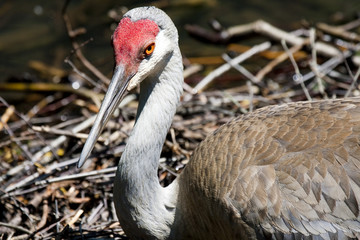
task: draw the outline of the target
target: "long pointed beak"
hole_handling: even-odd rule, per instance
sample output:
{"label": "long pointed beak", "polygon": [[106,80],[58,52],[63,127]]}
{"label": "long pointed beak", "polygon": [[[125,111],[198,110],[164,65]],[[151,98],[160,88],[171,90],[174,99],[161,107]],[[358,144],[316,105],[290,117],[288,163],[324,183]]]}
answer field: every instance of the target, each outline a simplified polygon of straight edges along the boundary
{"label": "long pointed beak", "polygon": [[119,65],[115,69],[113,77],[103,101],[93,126],[86,141],[77,164],[78,168],[82,167],[85,162],[90,154],[97,140],[106,124],[121,101],[125,97],[128,92],[127,90],[132,74],[126,74],[124,66]]}

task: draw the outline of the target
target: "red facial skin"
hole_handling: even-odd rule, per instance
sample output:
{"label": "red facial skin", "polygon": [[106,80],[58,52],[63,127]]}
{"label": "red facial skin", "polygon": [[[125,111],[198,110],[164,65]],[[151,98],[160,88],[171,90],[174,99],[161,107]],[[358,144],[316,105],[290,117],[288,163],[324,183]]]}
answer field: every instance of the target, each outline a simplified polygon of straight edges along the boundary
{"label": "red facial skin", "polygon": [[151,43],[155,42],[155,38],[159,31],[158,25],[154,22],[148,19],[132,22],[130,18],[124,17],[120,22],[113,35],[113,45],[114,49],[116,66],[121,65],[119,64],[126,66],[128,70],[132,72],[136,71],[140,62],[144,56],[144,51],[147,46]]}

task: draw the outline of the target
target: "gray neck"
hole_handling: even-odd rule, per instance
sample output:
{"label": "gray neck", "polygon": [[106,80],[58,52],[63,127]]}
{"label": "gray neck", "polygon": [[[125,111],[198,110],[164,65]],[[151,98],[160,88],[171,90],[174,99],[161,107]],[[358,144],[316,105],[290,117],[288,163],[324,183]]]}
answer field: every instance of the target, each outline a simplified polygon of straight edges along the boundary
{"label": "gray neck", "polygon": [[175,204],[177,193],[177,186],[170,186],[166,188],[162,188],[159,183],[157,174],[158,168],[158,163],[163,144],[177,107],[182,91],[182,85],[183,79],[181,54],[177,46],[169,59],[163,71],[158,75],[150,76],[141,83],[139,106],[135,125],[129,138],[125,149],[120,160],[114,186],[114,200],[116,207],[118,217],[122,226],[130,237],[150,239],[150,235],[160,240],[169,235],[170,229],[174,219]]}

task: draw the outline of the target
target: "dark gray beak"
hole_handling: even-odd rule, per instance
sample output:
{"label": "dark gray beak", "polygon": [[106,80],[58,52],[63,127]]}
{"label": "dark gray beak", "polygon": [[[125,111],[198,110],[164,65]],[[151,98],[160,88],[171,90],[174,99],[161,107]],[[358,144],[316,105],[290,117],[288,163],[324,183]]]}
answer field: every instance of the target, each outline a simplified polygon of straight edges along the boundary
{"label": "dark gray beak", "polygon": [[90,154],[97,140],[108,121],[119,104],[128,92],[127,90],[130,80],[133,75],[125,73],[125,66],[120,65],[115,68],[113,77],[103,101],[93,126],[86,141],[77,164],[78,168],[82,167],[85,162]]}

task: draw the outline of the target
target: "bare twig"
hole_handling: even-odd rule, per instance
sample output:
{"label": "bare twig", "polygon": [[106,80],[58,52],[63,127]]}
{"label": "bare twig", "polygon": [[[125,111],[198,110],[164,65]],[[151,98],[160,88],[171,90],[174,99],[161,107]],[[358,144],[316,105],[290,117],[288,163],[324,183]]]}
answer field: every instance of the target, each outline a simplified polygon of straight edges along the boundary
{"label": "bare twig", "polygon": [[[335,56],[330,59],[322,64],[318,66],[318,71],[321,72],[326,75],[327,74],[340,64],[348,57],[351,55],[351,51],[346,51],[341,55]],[[310,72],[304,75],[303,76],[302,81],[305,82],[311,79],[315,76],[315,72],[311,71]],[[301,84],[301,82],[297,81],[297,84]]]}
{"label": "bare twig", "polygon": [[[34,155],[35,160],[40,160],[43,155],[52,149],[56,148],[66,140],[66,136],[62,135],[51,142],[50,144],[39,151]],[[72,130],[73,133],[77,133],[87,128],[91,125],[92,125],[95,120],[96,116],[97,115],[94,115],[83,122],[74,127]]]}
{"label": "bare twig", "polygon": [[106,93],[107,89],[103,84],[99,84],[84,73],[79,70],[72,62],[69,58],[67,58],[63,61],[68,64],[69,64],[76,73],[81,77],[86,80],[92,85],[99,88]]}
{"label": "bare twig", "polygon": [[64,176],[53,178],[46,180],[39,181],[34,184],[39,185],[45,185],[51,183],[64,181],[71,180],[79,179],[88,177],[92,176],[96,176],[103,177],[100,175],[107,173],[115,173],[117,167],[113,167],[105,169],[92,171],[91,172],[87,172],[65,176]]}
{"label": "bare twig", "polygon": [[272,71],[275,67],[289,58],[289,54],[292,55],[300,50],[303,46],[303,44],[299,45],[296,45],[290,48],[289,51],[290,52],[284,52],[279,56],[270,62],[257,73],[255,77],[260,81],[265,77],[265,75]]}
{"label": "bare twig", "polygon": [[[306,39],[301,38],[277,28],[270,24],[262,20],[258,20],[252,23],[251,23],[249,27],[251,27],[255,32],[263,34],[279,41],[283,40],[287,43],[293,45],[303,45],[306,41]],[[321,42],[317,42],[314,47],[315,47],[317,51],[326,56],[336,56],[340,54],[340,51],[332,46]],[[241,32],[241,28],[240,30],[237,25],[228,29],[227,32],[231,35],[235,35],[239,33],[237,32]]]}
{"label": "bare twig", "polygon": [[294,80],[300,83],[303,90],[308,100],[311,101],[311,97],[304,83],[302,74],[301,74],[297,64],[296,63],[295,59],[294,59],[292,54],[289,50],[286,44],[285,40],[282,40],[281,42],[283,47],[285,51],[288,55],[289,59],[290,59],[293,66],[295,70],[295,78]]}
{"label": "bare twig", "polygon": [[227,54],[223,54],[222,56],[225,61],[231,65],[231,66],[242,74],[254,83],[257,84],[261,84],[261,82],[250,72],[245,68],[238,64],[233,65],[231,60],[232,60]]}
{"label": "bare twig", "polygon": [[[34,162],[35,162],[39,161],[44,154],[57,147],[61,144],[66,140],[66,136],[62,135],[43,148],[39,151],[33,156]],[[90,126],[95,121],[96,115],[94,115],[85,121],[79,124],[73,128],[72,132],[75,133],[79,132]],[[5,189],[5,193],[8,193],[18,188],[19,188],[28,182],[31,181],[39,176],[39,172],[38,174],[37,172],[35,176],[30,176],[26,178],[26,181],[19,182],[15,184],[11,185]],[[16,167],[11,169],[7,174],[7,175],[12,176],[33,164],[33,163],[26,161]]]}
{"label": "bare twig", "polygon": [[28,151],[27,147],[22,144],[19,140],[20,139],[16,138],[14,132],[8,126],[6,123],[0,121],[0,122],[6,130],[10,136],[10,140],[16,144],[22,151],[27,158],[28,160],[33,161],[34,158],[33,158],[32,154]]}
{"label": "bare twig", "polygon": [[330,34],[341,38],[349,41],[353,41],[360,42],[360,36],[354,32],[350,32],[345,29],[353,28],[360,25],[360,19],[358,19],[353,22],[351,22],[351,25],[335,26],[331,26],[327,24],[323,23],[319,23],[315,26],[319,29]]}
{"label": "bare twig", "polygon": [[184,70],[183,74],[184,78],[185,79],[190,76],[202,70],[204,68],[199,64],[191,64],[190,66],[185,69]]}
{"label": "bare twig", "polygon": [[[18,112],[14,109],[14,113],[24,121],[29,128],[33,127],[32,126],[32,124],[28,121],[27,117],[22,114]],[[38,133],[35,132],[35,134],[39,140],[40,139],[43,143],[45,143],[45,139]],[[5,106],[9,107],[9,105],[1,96],[0,98],[0,102],[2,102]],[[27,154],[28,157],[30,157],[30,159],[32,162],[36,161],[36,158],[30,156],[32,155]],[[53,152],[56,158],[56,156],[55,152],[53,148],[49,148],[48,152],[49,151]],[[23,150],[25,149],[23,148],[22,148]]]}
{"label": "bare twig", "polygon": [[320,94],[322,94],[324,96],[326,95],[324,91],[324,87],[322,81],[321,76],[318,70],[317,58],[317,54],[315,46],[316,34],[315,30],[316,29],[312,28],[310,30],[310,44],[312,48],[312,57],[310,63],[310,65],[312,69],[315,74],[315,79],[316,77],[318,87]]}
{"label": "bare twig", "polygon": [[66,84],[62,84],[42,83],[0,83],[0,90],[11,91],[20,91],[47,92],[52,91],[56,92],[60,91],[61,92],[69,92],[88,98],[93,99],[95,104],[101,100],[95,100],[94,99],[101,99],[103,98],[104,94],[99,93],[95,93],[94,91],[83,88],[77,89],[72,88],[70,85]]}
{"label": "bare twig", "polygon": [[40,229],[45,226],[50,211],[49,207],[48,202],[47,200],[44,200],[43,207],[43,213],[41,219],[42,220],[38,223],[37,228],[38,229]]}
{"label": "bare twig", "polygon": [[90,215],[87,219],[88,224],[90,225],[94,224],[94,223],[97,219],[102,209],[103,211],[104,209],[104,205],[103,201],[101,201],[96,208],[92,211]]}
{"label": "bare twig", "polygon": [[70,220],[68,223],[69,226],[72,227],[73,227],[74,223],[79,219],[82,214],[83,214],[84,210],[80,209],[76,212],[76,213]]}
{"label": "bare twig", "polygon": [[[35,191],[40,188],[38,186],[34,188],[28,189],[21,191],[17,191],[13,192],[14,190],[23,188],[24,187],[28,185],[35,180],[40,177],[40,173],[37,171],[23,179],[15,184],[16,185],[11,185],[4,190],[5,195],[1,197],[5,197],[14,196],[20,195],[23,195],[27,193]],[[47,174],[53,173],[56,169],[57,171],[63,168],[67,167],[71,165],[75,165],[76,162],[77,164],[78,158],[74,158],[69,160],[63,161],[58,163],[56,162],[51,165],[47,167],[46,172]],[[21,170],[18,170],[14,172],[19,172]],[[14,175],[14,173],[10,174]]]}
{"label": "bare twig", "polygon": [[[246,24],[234,26],[220,32],[210,32],[200,27],[191,25],[187,25],[186,29],[189,33],[202,39],[215,43],[228,43],[231,38],[239,36],[247,35],[254,32],[260,34],[264,35],[276,40],[281,41],[283,38],[287,44],[294,45],[302,45],[307,42],[307,38],[302,38],[290,33],[284,31],[262,20],[257,20],[257,21]],[[339,55],[341,52],[336,48],[328,44],[321,42],[316,42],[315,47],[317,51],[321,54],[325,56],[329,56],[333,57]]]}
{"label": "bare twig", "polygon": [[70,20],[67,14],[66,15],[66,10],[68,5],[68,1],[65,3],[62,11],[63,17],[68,34],[73,46],[73,48],[78,59],[82,62],[84,66],[88,69],[105,84],[108,85],[110,84],[110,80],[104,75],[92,64],[86,59],[81,50],[81,47],[75,40],[76,33],[75,35]]}
{"label": "bare twig", "polygon": [[257,45],[256,45],[249,50],[242,54],[231,60],[231,63],[228,63],[224,64],[218,68],[213,71],[208,75],[199,83],[195,86],[194,91],[198,92],[202,90],[213,80],[217,77],[229,70],[230,70],[232,65],[236,65],[245,60],[258,53],[267,49],[271,46],[270,42],[264,42],[264,43]]}
{"label": "bare twig", "polygon": [[[75,133],[69,130],[63,130],[55,128],[52,128],[48,126],[32,126],[32,128],[34,131],[52,133],[52,134],[68,136],[83,139],[87,139],[88,135],[89,134],[79,133]],[[102,142],[106,141],[101,137],[99,137],[98,141]]]}
{"label": "bare twig", "polygon": [[357,71],[355,75],[356,76],[354,76],[349,68],[349,67],[346,61],[345,60],[346,66],[348,71],[350,76],[351,76],[352,80],[351,86],[348,89],[344,97],[346,98],[349,97],[349,96],[357,83],[357,81],[360,75],[360,67],[358,67]]}
{"label": "bare twig", "polygon": [[1,222],[0,221],[0,226],[1,226],[14,229],[20,231],[24,232],[25,233],[30,234],[33,232],[20,226],[7,223]]}
{"label": "bare twig", "polygon": [[11,116],[13,115],[15,108],[13,105],[11,105],[6,109],[5,113],[1,116],[0,121],[0,130],[2,130],[4,126],[4,124],[6,124]]}
{"label": "bare twig", "polygon": [[253,110],[253,99],[254,95],[252,85],[250,81],[247,81],[247,86],[249,90],[249,112],[252,112]]}

